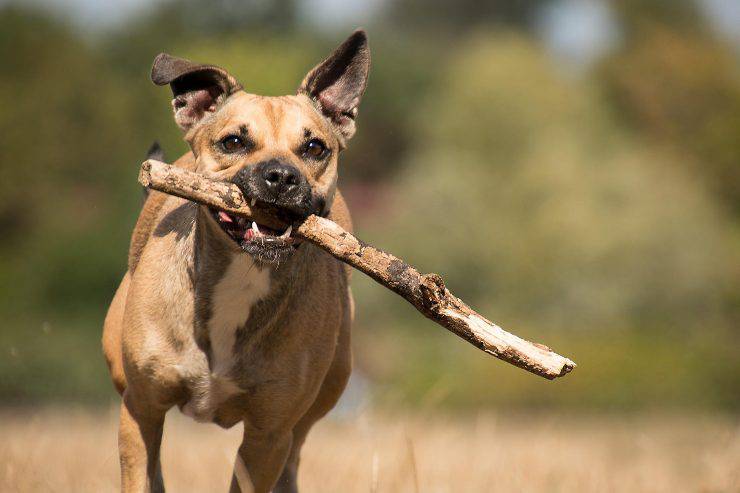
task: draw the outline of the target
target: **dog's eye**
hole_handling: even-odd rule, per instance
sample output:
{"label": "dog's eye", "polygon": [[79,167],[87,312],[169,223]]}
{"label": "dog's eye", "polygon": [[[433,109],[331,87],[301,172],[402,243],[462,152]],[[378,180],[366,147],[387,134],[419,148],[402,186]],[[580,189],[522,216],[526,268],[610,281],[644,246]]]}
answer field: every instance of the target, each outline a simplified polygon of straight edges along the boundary
{"label": "dog's eye", "polygon": [[305,157],[316,159],[321,159],[327,156],[328,150],[326,146],[320,139],[315,138],[310,140],[305,144],[303,153]]}
{"label": "dog's eye", "polygon": [[243,138],[235,135],[229,135],[221,140],[220,144],[222,148],[225,152],[230,153],[238,152],[245,149],[247,145]]}

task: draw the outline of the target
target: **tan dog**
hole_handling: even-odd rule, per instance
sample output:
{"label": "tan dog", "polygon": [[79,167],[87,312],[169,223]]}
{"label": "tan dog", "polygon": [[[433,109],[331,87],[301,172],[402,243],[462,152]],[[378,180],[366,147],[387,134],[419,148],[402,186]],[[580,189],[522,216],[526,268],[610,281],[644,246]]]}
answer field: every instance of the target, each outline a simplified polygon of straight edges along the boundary
{"label": "tan dog", "polygon": [[[312,245],[290,238],[290,231],[277,231],[155,191],[147,198],[132,237],[128,270],[116,293],[104,323],[103,346],[115,386],[123,397],[120,415],[119,444],[123,491],[163,491],[159,454],[165,412],[175,405],[198,421],[214,422],[226,428],[244,422],[244,438],[237,454],[231,491],[295,491],[300,449],[311,426],[334,406],[347,382],[351,370],[350,331],[353,309],[347,267]],[[312,214],[325,214],[346,229],[352,228],[348,211],[336,187],[338,155],[354,132],[357,107],[366,85],[370,59],[365,32],[357,31],[305,77],[296,96],[266,97],[246,93],[231,75],[219,67],[196,64],[161,53],[154,61],[151,78],[157,85],[171,85],[175,118],[192,150],[175,164],[238,185],[250,202],[276,208],[298,220]]]}

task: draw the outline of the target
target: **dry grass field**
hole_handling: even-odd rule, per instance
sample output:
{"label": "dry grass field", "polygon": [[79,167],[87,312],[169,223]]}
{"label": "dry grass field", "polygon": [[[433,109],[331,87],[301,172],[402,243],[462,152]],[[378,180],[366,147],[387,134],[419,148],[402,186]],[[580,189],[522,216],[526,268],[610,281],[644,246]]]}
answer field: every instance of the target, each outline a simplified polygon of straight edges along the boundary
{"label": "dry grass field", "polygon": [[[300,481],[304,492],[330,493],[377,492],[734,492],[740,491],[740,424],[737,419],[655,415],[648,416],[568,417],[481,415],[469,418],[368,413],[350,418],[329,418],[316,427],[305,448]],[[98,412],[81,409],[47,409],[0,412],[0,492],[104,492],[117,490],[116,420],[118,411]],[[174,412],[168,417],[163,447],[163,466],[167,488],[175,492],[209,492],[227,491],[232,460],[241,433],[238,428],[225,431],[214,426],[196,424]]]}

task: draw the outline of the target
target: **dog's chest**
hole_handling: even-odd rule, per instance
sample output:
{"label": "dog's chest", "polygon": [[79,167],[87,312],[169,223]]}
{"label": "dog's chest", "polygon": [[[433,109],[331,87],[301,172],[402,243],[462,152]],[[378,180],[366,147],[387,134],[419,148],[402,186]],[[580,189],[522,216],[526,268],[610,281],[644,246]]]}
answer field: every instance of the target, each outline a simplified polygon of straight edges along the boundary
{"label": "dog's chest", "polygon": [[267,295],[270,287],[270,272],[266,269],[259,269],[248,254],[234,256],[221,277],[216,281],[208,301],[208,317],[204,324],[207,330],[210,343],[210,357],[205,367],[193,368],[195,374],[189,376],[193,386],[190,390],[191,399],[182,407],[183,412],[199,421],[210,421],[221,403],[241,390],[230,377],[238,349],[235,347],[238,329],[246,324],[254,304]]}
{"label": "dog's chest", "polygon": [[217,375],[222,375],[230,369],[233,358],[237,330],[245,325],[249,317],[251,310],[255,303],[267,295],[270,285],[270,275],[267,269],[259,269],[254,263],[250,255],[242,254],[234,257],[221,278],[216,284],[213,290],[210,302],[210,317],[207,324],[211,348],[212,372]]}

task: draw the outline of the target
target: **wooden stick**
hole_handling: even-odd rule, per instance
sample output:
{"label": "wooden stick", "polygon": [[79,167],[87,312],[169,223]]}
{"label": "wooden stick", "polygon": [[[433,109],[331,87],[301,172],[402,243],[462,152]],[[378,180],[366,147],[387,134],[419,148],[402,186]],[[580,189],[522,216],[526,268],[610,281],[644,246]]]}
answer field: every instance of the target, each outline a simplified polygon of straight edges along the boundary
{"label": "wooden stick", "polygon": [[[502,360],[548,379],[564,376],[576,367],[575,363],[543,345],[527,341],[505,331],[476,312],[450,292],[438,274],[420,274],[416,269],[394,256],[362,242],[329,219],[312,215],[294,228],[294,236],[311,242],[340,260],[356,268],[406,299],[424,315],[480,349]],[[253,210],[245,200],[239,188],[232,183],[215,181],[198,174],[154,160],[148,160],[142,164],[139,180],[141,184],[153,189],[256,220],[269,226],[287,227],[287,221],[280,219],[276,211]]]}

